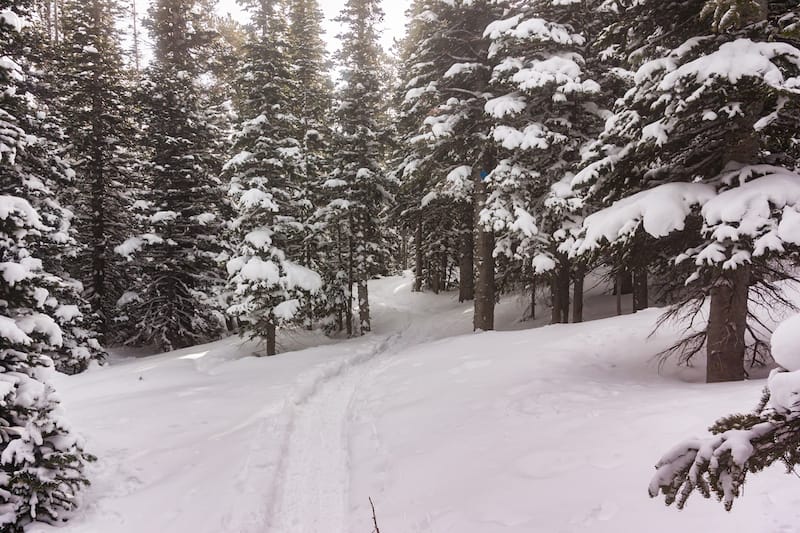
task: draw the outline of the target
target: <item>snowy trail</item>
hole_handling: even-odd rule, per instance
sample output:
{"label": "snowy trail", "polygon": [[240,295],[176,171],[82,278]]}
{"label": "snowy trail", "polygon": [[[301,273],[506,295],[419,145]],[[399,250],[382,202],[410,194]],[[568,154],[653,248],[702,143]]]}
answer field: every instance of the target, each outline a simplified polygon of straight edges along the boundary
{"label": "snowy trail", "polygon": [[403,337],[400,333],[385,338],[367,355],[361,357],[359,362],[344,367],[340,373],[319,386],[316,392],[303,403],[295,407],[294,418],[278,475],[275,480],[275,503],[269,530],[276,533],[290,531],[295,532],[346,531],[349,511],[349,422],[353,398],[359,387],[381,364],[380,357],[396,349]]}
{"label": "snowy trail", "polygon": [[[350,517],[353,504],[350,499],[350,476],[353,469],[350,463],[354,402],[362,386],[367,385],[390,365],[392,355],[431,340],[464,333],[463,310],[451,313],[452,303],[442,298],[436,305],[417,307],[396,296],[410,287],[408,279],[392,282],[376,295],[376,322],[394,334],[365,338],[372,348],[351,358],[316,384],[311,395],[303,397],[292,406],[288,436],[275,484],[269,531],[275,533],[345,532],[350,530]],[[451,321],[450,327],[440,327],[448,322],[448,313]]]}

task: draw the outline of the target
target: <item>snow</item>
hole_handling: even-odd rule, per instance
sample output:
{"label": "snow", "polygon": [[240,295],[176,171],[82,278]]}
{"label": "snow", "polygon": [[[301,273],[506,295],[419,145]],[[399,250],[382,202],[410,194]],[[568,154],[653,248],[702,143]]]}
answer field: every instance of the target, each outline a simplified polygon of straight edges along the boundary
{"label": "snow", "polygon": [[502,118],[508,115],[516,115],[525,109],[527,104],[525,98],[517,94],[512,94],[490,99],[485,105],[485,111],[490,115],[496,118]]}
{"label": "snow", "polygon": [[280,272],[278,267],[273,261],[269,260],[265,261],[259,257],[250,257],[241,268],[239,272],[244,279],[248,280],[265,282],[269,285],[276,285],[280,279]]}
{"label": "snow", "polygon": [[549,41],[561,44],[569,44],[582,45],[586,40],[580,35],[571,33],[566,26],[550,22],[540,18],[533,18],[522,20],[522,16],[518,15],[505,20],[496,21],[488,25],[483,35],[493,40],[497,40],[503,37],[507,37],[515,39],[530,39],[544,42]]}
{"label": "snow", "polygon": [[792,371],[800,370],[800,314],[796,314],[782,322],[774,331],[771,340],[771,352],[773,357],[778,364],[787,370]]}
{"label": "snow", "polygon": [[563,55],[555,55],[543,60],[531,61],[525,68],[521,69],[512,76],[512,80],[517,84],[520,89],[528,91],[538,89],[550,84],[556,84],[559,93],[596,93],[600,91],[600,87],[598,83],[592,80],[581,80],[582,70],[580,66],[584,61],[578,54],[565,54]]}
{"label": "snow", "polygon": [[67,323],[83,315],[77,305],[61,305],[55,310],[54,316],[64,323]]}
{"label": "snow", "polygon": [[165,221],[172,221],[176,219],[179,215],[176,211],[159,211],[155,213],[150,217],[150,222],[154,223],[154,224]]}
{"label": "snow", "polygon": [[12,287],[19,282],[29,278],[32,274],[31,269],[22,264],[14,262],[0,262],[0,273],[7,284]]}
{"label": "snow", "polygon": [[0,24],[3,24],[9,26],[14,30],[18,32],[22,30],[26,26],[25,21],[12,11],[7,9],[5,9],[0,11]]}
{"label": "snow", "polygon": [[0,220],[5,220],[13,214],[21,218],[23,225],[38,228],[42,227],[40,217],[36,211],[27,200],[19,197],[7,195],[0,195]]}
{"label": "snow", "polygon": [[[677,68],[665,75],[659,86],[662,91],[672,90],[686,77],[702,83],[714,78],[723,78],[733,85],[745,77],[754,77],[762,79],[766,84],[778,89],[800,92],[800,86],[796,78],[786,79],[778,65],[780,59],[800,67],[800,50],[786,43],[776,42],[755,42],[749,39],[739,39],[721,45],[718,50],[704,55]],[[697,97],[698,92],[693,97]]]}
{"label": "snow", "polygon": [[301,265],[288,261],[284,265],[287,287],[296,288],[313,293],[321,290],[323,283],[321,277],[315,272]]}
{"label": "snow", "polygon": [[[646,531],[653,533],[728,531],[766,532],[793,531],[800,517],[797,481],[779,466],[749,479],[745,496],[728,515],[714,502],[695,498],[682,513],[647,498],[645,491],[655,463],[671,443],[693,434],[704,434],[709,423],[725,412],[750,410],[759,393],[760,382],[702,385],[702,362],[692,368],[659,367],[654,355],[675,341],[677,332],[667,327],[650,336],[659,310],[577,324],[521,329],[546,323],[517,321],[530,296],[505,298],[497,310],[498,332],[471,334],[471,304],[458,304],[456,294],[413,294],[410,274],[373,281],[370,286],[374,333],[354,339],[334,342],[314,333],[283,331],[278,335],[284,354],[269,358],[251,357],[259,347],[236,338],[159,355],[134,358],[115,355],[109,366],[75,376],[57,376],[56,385],[73,425],[84,433],[87,449],[99,458],[91,467],[87,503],[65,529],[73,533],[167,531],[179,533],[346,533],[372,530],[368,497],[373,499],[381,531],[485,533],[613,533]],[[595,319],[613,313],[614,298],[597,289],[587,295],[586,318]],[[28,533],[56,533],[62,529],[37,524]]]}
{"label": "snow", "polygon": [[694,206],[702,205],[716,196],[714,186],[698,183],[669,183],[640,192],[616,202],[609,207],[592,214],[585,219],[583,226],[585,235],[577,247],[579,253],[596,248],[604,241],[613,242],[632,235],[641,224],[646,232],[655,237],[664,237],[674,231],[683,229],[687,217]]}
{"label": "snow", "polygon": [[28,335],[35,333],[40,333],[46,337],[50,345],[55,346],[61,346],[63,342],[62,332],[59,326],[50,316],[39,313],[28,315],[16,319],[16,323],[18,328]]}
{"label": "snow", "polygon": [[11,318],[1,315],[0,316],[0,338],[6,339],[9,343],[26,345],[30,343],[31,341],[30,337],[19,327],[16,321]]}
{"label": "snow", "polygon": [[443,76],[445,78],[453,77],[474,71],[482,66],[480,63],[454,63]]}
{"label": "snow", "polygon": [[768,382],[768,386],[770,393],[770,400],[768,405],[778,413],[784,415],[789,415],[791,412],[795,417],[800,411],[800,372],[783,372],[776,370],[771,373]]}
{"label": "snow", "polygon": [[496,126],[493,132],[493,138],[505,148],[509,150],[514,150],[547,149],[550,145],[550,139],[561,140],[564,136],[554,134],[546,129],[543,125],[536,123],[530,123],[521,131],[515,128],[508,126]]}

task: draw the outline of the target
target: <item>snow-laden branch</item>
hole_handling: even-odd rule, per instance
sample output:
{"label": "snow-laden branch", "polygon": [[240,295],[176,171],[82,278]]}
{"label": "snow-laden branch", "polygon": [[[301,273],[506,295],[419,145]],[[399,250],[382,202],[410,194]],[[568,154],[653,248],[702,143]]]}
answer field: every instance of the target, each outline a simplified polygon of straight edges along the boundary
{"label": "snow-laden branch", "polygon": [[712,436],[701,439],[689,439],[672,448],[656,463],[656,473],[649,484],[649,493],[652,498],[662,493],[668,506],[674,503],[682,509],[693,492],[698,492],[707,498],[715,495],[729,511],[739,495],[748,473],[758,472],[779,461],[784,463],[790,472],[800,461],[800,347],[800,315],[796,315],[780,325],[774,333],[771,342],[773,358],[791,373],[776,369],[770,376],[763,397],[755,413],[729,416],[720,420],[711,428]]}

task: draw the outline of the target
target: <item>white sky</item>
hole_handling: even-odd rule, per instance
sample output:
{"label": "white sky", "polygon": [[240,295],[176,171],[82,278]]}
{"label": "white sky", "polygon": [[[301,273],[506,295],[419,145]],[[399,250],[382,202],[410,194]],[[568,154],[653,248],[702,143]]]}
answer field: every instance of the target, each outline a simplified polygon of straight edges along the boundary
{"label": "white sky", "polygon": [[[383,8],[385,12],[384,29],[382,41],[385,48],[389,51],[395,39],[400,39],[404,34],[406,20],[405,11],[411,5],[411,0],[383,0]],[[325,28],[327,34],[326,38],[329,49],[332,53],[338,46],[335,37],[340,31],[337,23],[333,21],[345,3],[345,0],[318,0],[327,18]],[[245,17],[242,10],[235,0],[219,0],[218,9],[221,13],[229,13],[237,19],[241,19]]]}

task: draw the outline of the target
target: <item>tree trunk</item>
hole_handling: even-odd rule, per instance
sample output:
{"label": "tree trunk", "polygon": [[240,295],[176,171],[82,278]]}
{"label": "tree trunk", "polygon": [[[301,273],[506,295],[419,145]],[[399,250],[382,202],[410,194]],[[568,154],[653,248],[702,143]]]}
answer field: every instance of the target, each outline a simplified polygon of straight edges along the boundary
{"label": "tree trunk", "polygon": [[473,228],[473,209],[471,205],[467,203],[462,212],[462,222],[460,250],[459,275],[459,302],[469,301],[474,299],[475,286],[474,273],[474,251]]}
{"label": "tree trunk", "polygon": [[448,291],[448,282],[449,260],[448,255],[446,251],[441,251],[440,268],[440,287],[442,291]]}
{"label": "tree trunk", "polygon": [[141,54],[139,41],[140,41],[138,25],[139,27],[136,0],[131,0],[132,8],[132,48],[134,59],[135,74],[138,76],[141,70],[140,65]]}
{"label": "tree trunk", "polygon": [[531,295],[531,320],[536,320],[536,274],[534,269],[532,269],[531,276],[531,283],[530,287]]}
{"label": "tree trunk", "polygon": [[429,261],[430,281],[430,287],[434,294],[438,294],[440,292],[441,286],[440,288],[441,273],[439,272],[439,268],[436,261]]}
{"label": "tree trunk", "polygon": [[637,267],[633,272],[633,312],[635,312],[649,308],[648,281],[648,272],[646,267]]}
{"label": "tree trunk", "polygon": [[408,266],[408,239],[405,227],[401,232],[401,240],[400,253],[401,257],[400,260],[402,271],[407,270]]}
{"label": "tree trunk", "polygon": [[622,292],[621,288],[623,283],[623,278],[622,274],[617,274],[615,278],[614,293],[616,296],[616,312],[617,316],[622,315]]}
{"label": "tree trunk", "polygon": [[711,290],[709,322],[707,332],[707,383],[732,381],[740,381],[745,378],[744,363],[748,296],[750,280],[750,267],[739,266],[735,271],[726,271]]}
{"label": "tree trunk", "polygon": [[354,254],[352,237],[349,237],[348,242],[348,285],[345,309],[346,315],[346,327],[348,336],[352,336],[354,334],[353,321],[353,297],[354,275]]}
{"label": "tree trunk", "polygon": [[583,266],[578,266],[576,269],[575,278],[573,284],[573,306],[572,323],[578,323],[583,322],[583,309],[584,287],[585,272]]}
{"label": "tree trunk", "polygon": [[370,313],[368,293],[368,285],[366,280],[360,280],[358,284],[359,315],[360,323],[360,334],[363,335],[371,331]]}
{"label": "tree trunk", "polygon": [[271,317],[267,325],[266,336],[266,356],[272,356],[276,355],[276,326],[274,321]]}
{"label": "tree trunk", "polygon": [[494,273],[494,233],[486,231],[480,223],[480,214],[486,202],[487,196],[487,188],[480,171],[490,172],[494,166],[494,158],[488,148],[474,170],[474,220],[473,225],[475,233],[475,257],[477,276],[475,289],[474,312],[473,325],[475,330],[489,331],[494,329],[495,284]]}
{"label": "tree trunk", "polygon": [[421,214],[418,214],[415,236],[415,273],[414,292],[422,292],[424,271],[423,266],[424,259],[423,256],[423,247],[422,243],[423,237],[423,226]]}
{"label": "tree trunk", "polygon": [[570,299],[570,267],[569,260],[565,254],[559,256],[558,279],[559,300],[561,307],[560,323],[569,323]]}
{"label": "tree trunk", "polygon": [[618,286],[621,294],[623,295],[632,294],[633,292],[633,280],[630,271],[624,270],[620,275],[620,282]]}
{"label": "tree trunk", "polygon": [[556,270],[553,270],[551,274],[550,284],[551,294],[551,304],[552,308],[551,315],[551,324],[556,324],[560,323],[561,317],[561,294],[559,290],[558,276]]}

